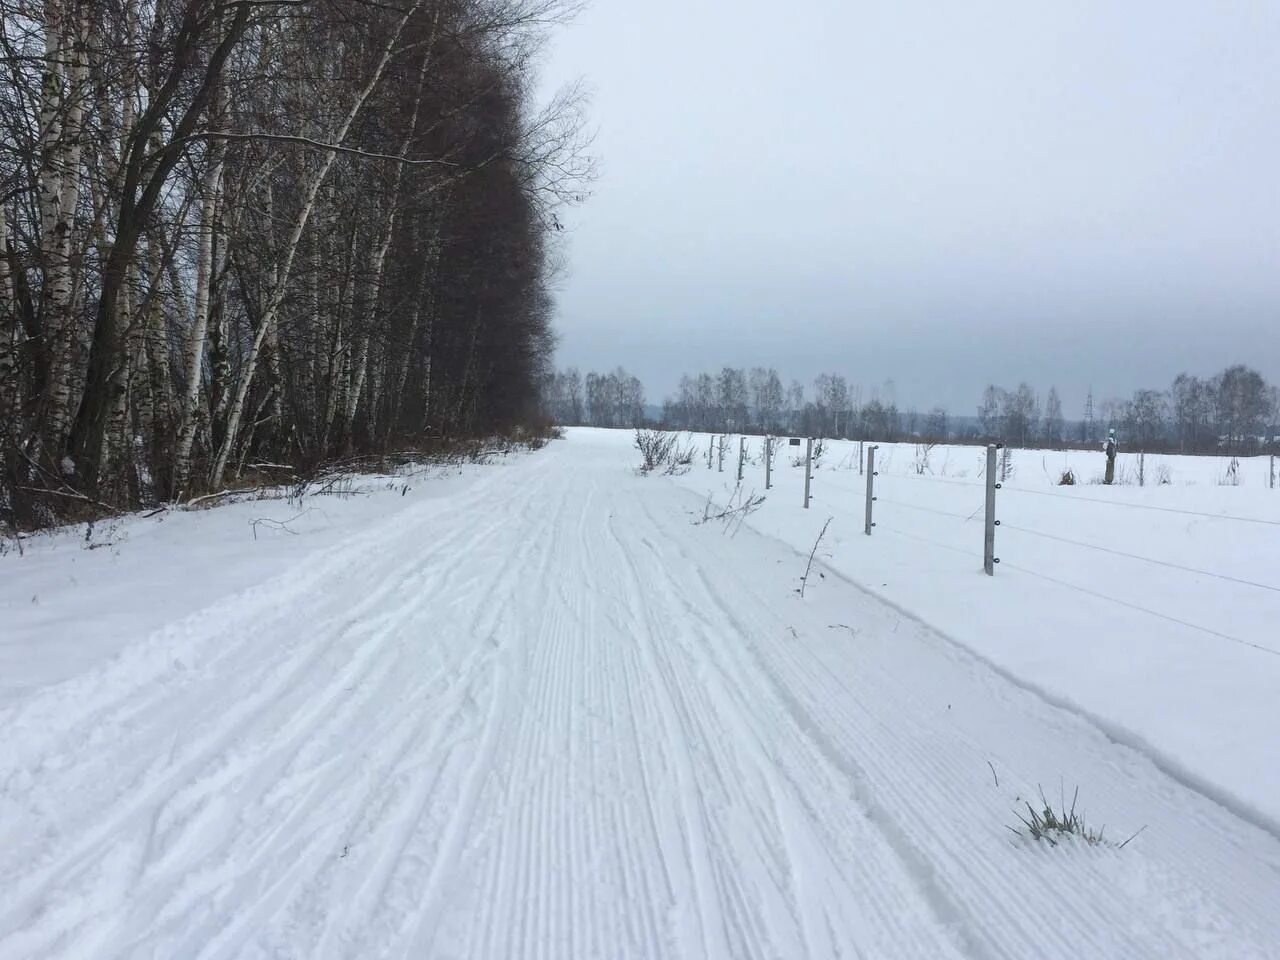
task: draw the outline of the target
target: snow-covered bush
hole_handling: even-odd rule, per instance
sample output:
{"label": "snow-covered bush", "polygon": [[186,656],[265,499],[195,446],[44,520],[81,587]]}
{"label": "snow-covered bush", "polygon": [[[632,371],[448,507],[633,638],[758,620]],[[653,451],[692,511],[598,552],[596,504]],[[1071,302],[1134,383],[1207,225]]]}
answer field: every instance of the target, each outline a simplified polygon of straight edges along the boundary
{"label": "snow-covered bush", "polygon": [[642,463],[638,469],[641,474],[647,474],[662,467],[664,473],[671,475],[682,474],[690,468],[694,457],[693,446],[680,446],[680,435],[676,433],[636,428],[635,445],[642,455]]}

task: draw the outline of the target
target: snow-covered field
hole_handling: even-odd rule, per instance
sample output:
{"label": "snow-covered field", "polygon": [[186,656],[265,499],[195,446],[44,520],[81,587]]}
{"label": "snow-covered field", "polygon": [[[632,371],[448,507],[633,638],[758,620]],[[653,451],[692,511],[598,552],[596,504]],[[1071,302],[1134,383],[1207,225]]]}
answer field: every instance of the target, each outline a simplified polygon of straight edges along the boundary
{"label": "snow-covered field", "polygon": [[[1280,559],[1280,490],[1268,487],[1269,457],[1238,460],[1238,485],[1229,485],[1230,458],[1147,456],[1145,485],[1102,486],[1103,453],[1012,450],[1010,468],[997,497],[996,577],[981,577],[986,453],[980,446],[937,446],[927,452],[913,444],[885,444],[878,447],[873,536],[864,534],[866,482],[857,442],[830,442],[812,479],[812,506],[803,510],[803,469],[794,465],[798,450],[782,441],[775,459],[774,486],[748,524],[807,553],[826,519],[833,518],[817,554],[830,569],[927,623],[1046,698],[1086,714],[1113,738],[1142,748],[1170,773],[1280,834]],[[737,437],[731,439],[723,473],[706,468],[710,436],[692,438],[702,456],[681,484],[725,502],[736,483]],[[743,491],[765,493],[763,461],[744,467]],[[1117,474],[1137,484],[1137,456],[1120,454]],[[747,439],[748,459],[760,460],[763,440]],[[1076,486],[1057,485],[1068,467],[1079,479]]]}
{"label": "snow-covered field", "polygon": [[[767,502],[735,535],[696,521],[727,478],[701,467],[680,478],[638,477],[629,433],[579,430],[539,452],[443,477],[365,481],[368,495],[291,504],[271,501],[122,521],[113,531],[67,531],[0,559],[0,958],[37,957],[1280,957],[1280,847],[1274,692],[1280,679],[1275,640],[1279,499],[1250,474],[1230,489],[1177,463],[1169,488],[1054,487],[1022,456],[1001,496],[997,577],[981,575],[978,451],[953,452],[945,474],[912,475],[906,446],[884,459],[875,536],[861,535],[860,479],[833,447],[817,474],[813,509],[800,509],[800,470],[781,464]],[[1040,845],[1010,833],[1015,808],[1040,786],[1053,799],[1078,787],[1089,820],[1129,846]],[[817,528],[834,516],[804,598],[795,591]]]}

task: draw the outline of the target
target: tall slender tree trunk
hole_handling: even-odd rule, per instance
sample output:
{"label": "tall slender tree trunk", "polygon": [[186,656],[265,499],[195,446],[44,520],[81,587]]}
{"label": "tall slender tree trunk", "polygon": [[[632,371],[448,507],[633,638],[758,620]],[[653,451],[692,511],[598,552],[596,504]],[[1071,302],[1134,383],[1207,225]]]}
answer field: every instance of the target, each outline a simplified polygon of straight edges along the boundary
{"label": "tall slender tree trunk", "polygon": [[173,470],[172,493],[176,497],[188,486],[190,459],[198,421],[200,389],[202,384],[205,349],[207,341],[213,279],[213,254],[219,194],[221,186],[224,152],[223,144],[211,140],[201,187],[201,204],[199,217],[194,308],[191,327],[184,353],[185,389],[181,406]]}
{"label": "tall slender tree trunk", "polygon": [[[393,238],[397,211],[403,179],[404,164],[395,164],[392,184],[388,192],[389,200],[384,216],[384,229],[370,266],[371,288],[367,304],[371,315],[377,315],[381,305],[381,295],[386,259]],[[354,377],[348,396],[345,428],[346,444],[350,447],[354,434],[354,425],[358,404],[364,389],[369,360],[370,334],[373,325],[371,316],[365,319],[357,353]],[[439,21],[441,7],[437,7],[430,35],[426,45],[419,71],[410,125],[400,145],[400,156],[407,153],[416,134],[426,77]]]}
{"label": "tall slender tree trunk", "polygon": [[[9,262],[10,237],[4,205],[0,202],[0,431],[15,425],[14,438],[22,432],[21,426],[16,423],[21,394],[21,386],[19,382],[19,352],[22,339],[22,330],[19,320],[16,290],[11,274]],[[0,462],[4,456],[4,451],[0,449]]]}
{"label": "tall slender tree trunk", "polygon": [[[284,298],[298,244],[313,211],[318,193],[337,157],[336,151],[328,151],[304,189],[303,202],[283,251],[278,277],[246,359],[229,414],[227,428],[210,475],[210,483],[214,488],[221,485],[226,466],[236,440],[248,393],[267,334],[274,323]],[[342,145],[369,97],[380,82],[405,25],[425,0],[414,0],[398,22],[387,41],[371,77],[359,93],[333,138],[333,143]]]}
{"label": "tall slender tree trunk", "polygon": [[165,326],[164,309],[165,259],[163,246],[153,234],[148,243],[147,274],[150,280],[150,291],[141,321],[141,347],[137,361],[145,376],[145,381],[138,398],[138,433],[148,441],[148,462],[152,496],[165,497],[171,492],[171,401],[169,379],[169,349]]}
{"label": "tall slender tree trunk", "polygon": [[76,240],[74,227],[81,186],[80,169],[83,144],[83,118],[86,95],[88,25],[86,4],[75,20],[64,23],[65,11],[60,0],[46,3],[47,29],[59,35],[46,38],[46,58],[54,58],[46,67],[46,103],[52,112],[45,133],[45,150],[42,160],[41,193],[42,244],[46,267],[44,290],[45,342],[49,364],[46,433],[51,452],[61,450],[72,414],[72,382],[75,359],[75,305],[76,281],[72,254]]}

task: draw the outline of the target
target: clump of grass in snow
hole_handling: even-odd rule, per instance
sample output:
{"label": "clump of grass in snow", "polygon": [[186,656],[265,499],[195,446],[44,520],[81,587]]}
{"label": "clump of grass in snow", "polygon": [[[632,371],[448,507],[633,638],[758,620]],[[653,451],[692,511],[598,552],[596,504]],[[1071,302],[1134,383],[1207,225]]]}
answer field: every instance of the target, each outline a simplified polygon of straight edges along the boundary
{"label": "clump of grass in snow", "polygon": [[[1041,808],[1038,812],[1028,801],[1024,801],[1027,811],[1026,817],[1016,810],[1015,815],[1022,825],[1022,829],[1010,825],[1009,829],[1016,834],[1046,842],[1052,847],[1071,837],[1077,837],[1090,846],[1110,845],[1105,838],[1105,824],[1099,831],[1089,827],[1083,814],[1076,811],[1079,789],[1077,785],[1069,808],[1065,803],[1065,796],[1060,801],[1059,809],[1055,809],[1040,790]],[[1117,846],[1121,850],[1144,830],[1145,826]]]}

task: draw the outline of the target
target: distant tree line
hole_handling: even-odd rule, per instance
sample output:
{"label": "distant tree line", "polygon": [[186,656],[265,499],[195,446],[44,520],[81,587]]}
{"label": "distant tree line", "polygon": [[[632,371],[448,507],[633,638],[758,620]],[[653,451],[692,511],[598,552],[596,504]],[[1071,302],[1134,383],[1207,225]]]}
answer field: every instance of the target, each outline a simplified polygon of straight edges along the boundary
{"label": "distant tree line", "polygon": [[130,506],[220,488],[256,463],[297,465],[529,424],[539,413],[540,387],[552,355],[549,239],[558,228],[556,206],[577,199],[590,172],[573,91],[538,112],[531,107],[532,71],[545,28],[578,5],[572,0],[412,0],[397,5],[355,0],[290,0],[283,2],[0,0],[0,519],[22,527],[52,521],[76,506]]}
{"label": "distant tree line", "polygon": [[658,416],[646,416],[643,386],[621,367],[610,373],[581,375],[574,367],[548,377],[544,391],[546,414],[560,424],[620,427],[649,421],[670,429],[707,432],[786,433],[851,439],[944,441],[949,440],[998,441],[1026,448],[1100,442],[1112,428],[1126,447],[1156,451],[1247,453],[1275,440],[1280,412],[1278,390],[1253,369],[1236,364],[1207,379],[1181,373],[1167,391],[1140,389],[1127,400],[1108,399],[1095,406],[1091,391],[1081,418],[1067,420],[1057,388],[1051,387],[1043,398],[1025,381],[1010,391],[992,384],[985,388],[975,417],[951,417],[945,408],[899,410],[892,380],[870,391],[870,398],[863,403],[863,390],[840,374],[824,373],[815,378],[808,396],[803,384],[794,379],[786,387],[775,368],[723,368],[718,372],[682,376],[675,394],[665,400]]}
{"label": "distant tree line", "polygon": [[582,425],[602,427],[630,427],[642,425],[646,421],[644,388],[640,380],[620,366],[604,374],[589,372],[584,378],[576,368],[571,367],[550,376],[545,383],[543,403],[547,414],[554,422],[564,425]]}
{"label": "distant tree line", "polygon": [[547,378],[544,403],[549,416],[561,425],[630,426],[641,421],[651,421],[671,429],[717,432],[766,433],[801,433],[839,438],[872,438],[890,440],[922,431],[942,440],[949,434],[947,412],[937,407],[923,418],[913,411],[902,415],[894,402],[892,381],[873,391],[869,402],[861,403],[861,387],[851,387],[844,376],[827,372],[815,378],[810,399],[802,383],[794,379],[786,387],[775,369],[759,367],[748,369],[725,367],[717,372],[682,376],[676,394],[664,400],[659,416],[645,416],[644,392],[639,380],[620,367],[610,373],[582,375],[573,367]]}
{"label": "distant tree line", "polygon": [[1091,391],[1081,419],[1068,428],[1056,389],[1050,388],[1042,409],[1039,398],[1025,381],[1011,392],[991,384],[985,388],[978,410],[979,437],[1020,446],[1053,446],[1070,442],[1090,443],[1099,442],[1113,429],[1123,446],[1133,449],[1195,453],[1250,454],[1275,443],[1280,420],[1280,391],[1255,370],[1238,363],[1207,379],[1181,372],[1167,390],[1139,389],[1128,399],[1110,398],[1095,406]]}

